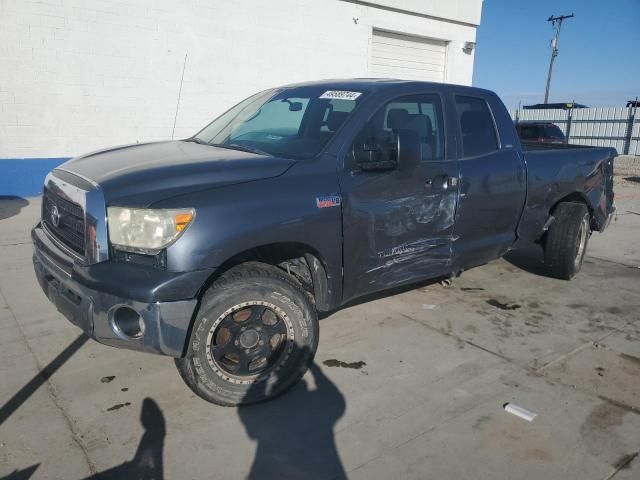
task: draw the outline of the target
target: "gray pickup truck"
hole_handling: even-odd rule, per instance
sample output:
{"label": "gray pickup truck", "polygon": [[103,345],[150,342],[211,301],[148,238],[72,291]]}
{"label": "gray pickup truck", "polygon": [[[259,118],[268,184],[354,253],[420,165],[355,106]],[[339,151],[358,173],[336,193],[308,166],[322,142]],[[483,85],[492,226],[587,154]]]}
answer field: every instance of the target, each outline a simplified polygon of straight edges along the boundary
{"label": "gray pickup truck", "polygon": [[399,80],[359,79],[299,84],[260,92],[236,105],[189,139],[115,147],[74,158],[51,172],[45,180],[41,220],[32,231],[35,273],[47,297],[68,319],[100,343],[173,356],[182,379],[200,397],[221,405],[249,404],[274,397],[293,385],[306,371],[316,352],[319,334],[318,312],[333,311],[356,297],[431,278],[448,277],[503,256],[510,249],[541,243],[550,276],[570,280],[580,269],[592,230],[604,231],[615,209],[612,177],[615,149],[569,146],[522,145],[507,111],[495,93],[477,88]]}

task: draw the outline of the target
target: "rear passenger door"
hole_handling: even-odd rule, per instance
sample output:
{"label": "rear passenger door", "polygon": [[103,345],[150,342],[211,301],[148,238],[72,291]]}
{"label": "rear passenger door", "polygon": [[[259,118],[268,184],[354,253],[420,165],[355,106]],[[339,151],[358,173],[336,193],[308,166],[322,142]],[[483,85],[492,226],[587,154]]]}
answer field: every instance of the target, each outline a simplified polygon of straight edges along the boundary
{"label": "rear passenger door", "polygon": [[[524,162],[520,155],[516,139],[507,135],[515,132],[511,120],[503,105],[495,96],[475,91],[468,94],[464,91],[451,96],[456,109],[458,133],[458,164],[460,171],[460,193],[453,238],[454,268],[459,269],[485,263],[504,254],[516,239],[516,230],[526,197],[526,174]],[[505,131],[502,139],[499,131]]]}

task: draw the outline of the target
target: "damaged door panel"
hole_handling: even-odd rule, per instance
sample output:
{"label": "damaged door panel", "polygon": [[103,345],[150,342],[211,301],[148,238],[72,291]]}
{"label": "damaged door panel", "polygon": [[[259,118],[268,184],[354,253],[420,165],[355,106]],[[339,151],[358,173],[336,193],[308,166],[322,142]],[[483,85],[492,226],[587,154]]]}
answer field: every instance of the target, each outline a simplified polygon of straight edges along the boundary
{"label": "damaged door panel", "polygon": [[[446,141],[441,100],[438,95],[425,94],[404,97],[392,100],[375,113],[355,138],[345,164],[348,171],[344,180],[343,207],[345,252],[349,252],[344,261],[345,297],[377,290],[447,273],[451,263],[451,242],[458,197],[458,170],[456,161],[445,159]],[[397,134],[407,130],[417,145],[417,162],[403,157],[402,149],[407,150],[407,145],[397,144]],[[385,165],[395,161],[396,166],[387,170],[371,171],[369,162]]]}

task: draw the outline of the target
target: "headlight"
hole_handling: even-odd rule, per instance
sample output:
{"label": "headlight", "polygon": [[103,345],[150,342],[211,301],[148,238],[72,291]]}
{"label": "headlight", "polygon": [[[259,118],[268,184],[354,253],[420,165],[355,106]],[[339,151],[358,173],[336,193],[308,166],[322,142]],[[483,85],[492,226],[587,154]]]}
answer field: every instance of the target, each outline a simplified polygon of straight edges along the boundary
{"label": "headlight", "polygon": [[116,207],[108,207],[108,222],[109,238],[112,245],[127,250],[153,254],[173,243],[184,232],[195,216],[195,209],[143,209]]}

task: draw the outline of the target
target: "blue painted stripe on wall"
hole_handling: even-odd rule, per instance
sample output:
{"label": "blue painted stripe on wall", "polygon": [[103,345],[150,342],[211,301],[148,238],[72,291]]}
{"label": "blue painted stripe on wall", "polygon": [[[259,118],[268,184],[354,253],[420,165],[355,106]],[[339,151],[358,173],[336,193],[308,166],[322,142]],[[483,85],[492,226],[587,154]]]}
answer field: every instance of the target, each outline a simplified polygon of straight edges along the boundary
{"label": "blue painted stripe on wall", "polygon": [[18,158],[6,159],[0,158],[0,196],[9,196],[28,197],[40,195],[42,193],[44,180],[46,176],[50,171],[70,158]]}

